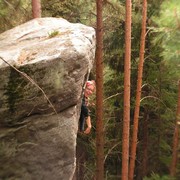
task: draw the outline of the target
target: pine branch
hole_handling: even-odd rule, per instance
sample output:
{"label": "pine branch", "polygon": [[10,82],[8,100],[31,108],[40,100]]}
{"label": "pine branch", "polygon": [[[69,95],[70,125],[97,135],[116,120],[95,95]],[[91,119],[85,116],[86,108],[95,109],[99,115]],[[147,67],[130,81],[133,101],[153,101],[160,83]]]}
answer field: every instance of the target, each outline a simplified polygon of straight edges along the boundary
{"label": "pine branch", "polygon": [[121,144],[121,142],[119,142],[117,143],[110,148],[107,153],[104,159],[104,164],[108,156],[113,150],[114,148]]}
{"label": "pine branch", "polygon": [[121,92],[122,93],[117,93],[113,95],[108,97],[105,99],[104,99],[103,103],[108,100],[121,94],[123,93]]}

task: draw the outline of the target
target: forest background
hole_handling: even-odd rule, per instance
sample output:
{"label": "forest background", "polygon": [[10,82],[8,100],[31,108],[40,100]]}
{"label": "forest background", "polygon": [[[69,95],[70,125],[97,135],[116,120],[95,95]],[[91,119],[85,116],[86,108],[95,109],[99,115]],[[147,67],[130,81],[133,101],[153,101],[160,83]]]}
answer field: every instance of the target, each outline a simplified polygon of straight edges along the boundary
{"label": "forest background", "polygon": [[[180,0],[158,0],[149,0],[147,10],[147,30],[145,46],[145,58],[143,74],[143,79],[139,121],[139,127],[135,173],[135,179],[152,179],[156,180],[161,179],[170,179],[169,174],[169,169],[172,157],[173,137],[174,131],[176,124],[176,116],[178,96],[178,81],[180,78]],[[121,178],[122,149],[123,102],[124,61],[125,51],[125,0],[103,0],[103,7],[104,39],[104,54],[103,58],[104,66],[104,106],[105,158],[104,162],[105,172],[105,179],[112,180]],[[55,0],[41,0],[42,12],[42,17],[62,17],[73,23],[82,23],[96,28],[96,4],[95,0],[63,0],[59,1]],[[136,89],[139,57],[142,11],[142,1],[138,0],[132,0],[132,40],[131,63],[131,91],[130,132],[132,131]],[[27,0],[0,0],[0,33],[25,22],[32,19],[31,1]],[[77,163],[79,167],[78,172],[82,179],[93,179],[95,172],[95,129],[95,108],[91,106],[91,114],[93,121],[93,129],[91,135],[86,136],[78,135],[77,144],[81,147]],[[176,174],[175,179],[180,179],[180,164],[177,164]],[[95,67],[91,73],[90,78],[95,79]],[[176,158],[179,159],[180,155]]]}

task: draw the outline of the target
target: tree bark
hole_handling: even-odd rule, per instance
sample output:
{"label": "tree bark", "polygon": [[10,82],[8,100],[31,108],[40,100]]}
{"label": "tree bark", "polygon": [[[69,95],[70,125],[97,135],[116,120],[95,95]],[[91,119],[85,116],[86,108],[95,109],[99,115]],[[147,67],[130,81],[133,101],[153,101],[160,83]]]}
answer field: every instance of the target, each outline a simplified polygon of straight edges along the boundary
{"label": "tree bark", "polygon": [[96,180],[100,180],[104,179],[104,141],[103,114],[103,24],[102,17],[103,1],[101,0],[96,0],[97,14],[97,18],[96,37],[97,42],[96,53],[96,87],[97,85],[96,94]]}
{"label": "tree bark", "polygon": [[123,129],[122,140],[123,138],[122,145],[122,180],[128,180],[128,175],[129,157],[129,136],[130,118],[130,82],[131,64],[131,8],[132,10],[131,0],[126,0],[126,10],[125,37],[125,53],[124,72],[124,103],[123,122]]}
{"label": "tree bark", "polygon": [[33,18],[40,18],[41,16],[41,0],[32,0],[32,14]]}
{"label": "tree bark", "polygon": [[147,175],[147,171],[148,155],[148,120],[149,118],[148,111],[145,106],[144,118],[143,127],[143,151],[142,166],[142,175],[143,177]]}
{"label": "tree bark", "polygon": [[142,30],[141,34],[140,51],[140,55],[138,69],[138,77],[137,82],[136,99],[135,106],[134,119],[133,132],[131,148],[130,164],[129,171],[129,180],[133,180],[134,176],[135,162],[136,157],[137,139],[138,130],[139,118],[140,105],[141,93],[142,80],[143,72],[144,56],[145,48],[145,44],[146,28],[147,10],[147,0],[143,0],[143,4],[142,21]]}
{"label": "tree bark", "polygon": [[173,177],[175,177],[176,173],[176,170],[178,158],[178,151],[179,137],[179,133],[180,117],[180,79],[179,81],[178,96],[178,104],[177,106],[176,121],[174,133],[173,140],[173,148],[172,159],[170,169],[170,175]]}

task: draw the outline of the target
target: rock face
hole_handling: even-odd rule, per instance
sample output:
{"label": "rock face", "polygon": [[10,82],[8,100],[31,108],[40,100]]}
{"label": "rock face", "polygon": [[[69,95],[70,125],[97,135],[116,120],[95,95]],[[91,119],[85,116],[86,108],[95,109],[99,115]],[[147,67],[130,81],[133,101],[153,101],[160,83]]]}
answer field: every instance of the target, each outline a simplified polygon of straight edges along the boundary
{"label": "rock face", "polygon": [[[33,20],[0,34],[0,116],[0,179],[21,179],[32,180],[47,179],[58,180],[62,179],[66,180],[71,179],[75,170],[75,155],[76,139],[78,126],[79,110],[83,85],[93,64],[95,52],[95,32],[93,28],[80,24],[72,24],[61,18],[42,18]],[[16,71],[10,66],[7,63],[15,67]]]}

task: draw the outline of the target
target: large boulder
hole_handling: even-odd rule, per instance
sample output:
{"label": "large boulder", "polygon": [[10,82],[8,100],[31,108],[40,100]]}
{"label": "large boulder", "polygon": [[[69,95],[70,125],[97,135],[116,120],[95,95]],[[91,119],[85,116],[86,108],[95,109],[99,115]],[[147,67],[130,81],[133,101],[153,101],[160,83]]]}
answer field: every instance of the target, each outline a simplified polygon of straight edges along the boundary
{"label": "large boulder", "polygon": [[41,179],[46,180],[72,179],[75,168],[75,152],[78,123],[82,91],[83,86],[93,65],[95,53],[95,32],[93,28],[80,24],[73,24],[61,18],[40,18],[33,20],[0,34],[0,125],[0,179],[16,179],[37,180]]}

